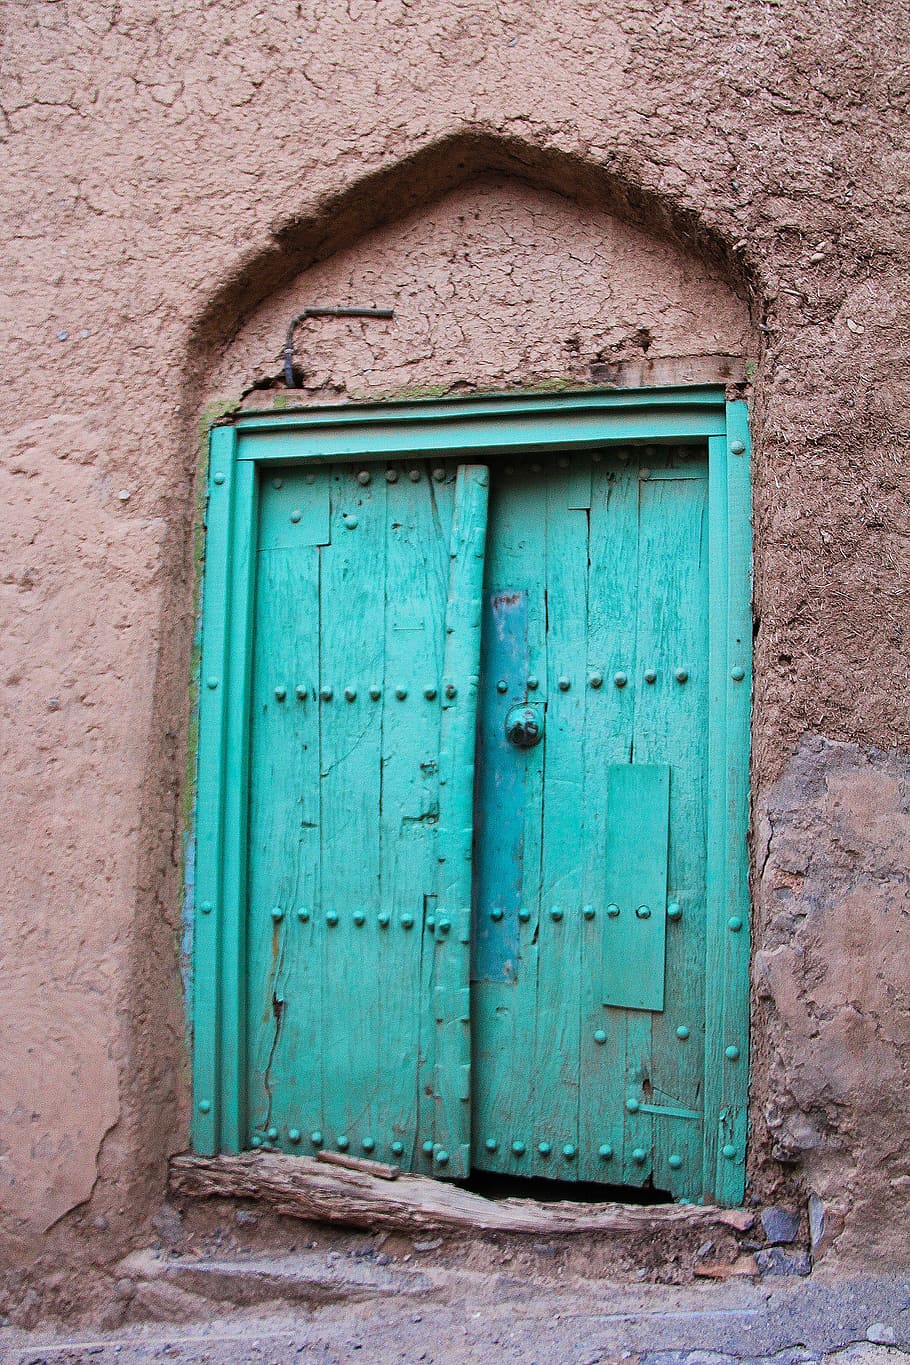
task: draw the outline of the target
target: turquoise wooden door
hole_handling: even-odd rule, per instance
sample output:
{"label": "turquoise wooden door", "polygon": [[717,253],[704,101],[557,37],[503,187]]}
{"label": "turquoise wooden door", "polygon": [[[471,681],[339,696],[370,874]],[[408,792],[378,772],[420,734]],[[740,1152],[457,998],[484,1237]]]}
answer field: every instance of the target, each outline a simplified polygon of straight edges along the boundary
{"label": "turquoise wooden door", "polygon": [[519,1175],[655,1186],[691,1198],[702,1190],[705,1003],[708,726],[708,467],[705,447],[636,449],[511,464],[493,472],[487,545],[477,767],[472,982],[473,1078],[472,1161],[475,1168]]}
{"label": "turquoise wooden door", "polygon": [[251,695],[247,1031],[249,1142],[311,1152],[324,1146],[447,1174],[468,1173],[469,1032],[467,963],[470,922],[471,805],[487,481],[485,467],[416,463],[364,468],[325,465],[264,475],[260,484]]}
{"label": "turquoise wooden door", "polygon": [[748,966],[748,757],[751,643],[748,431],[745,406],[716,389],[487,397],[247,415],[213,432],[208,500],[194,896],[194,1146],[204,1152],[267,1146],[303,1153],[325,1146],[394,1161],[425,1174],[464,1178],[471,1169],[661,1188],[679,1198],[742,1201],[747,1124]]}
{"label": "turquoise wooden door", "polygon": [[738,1021],[716,1023],[743,921],[709,877],[712,841],[723,854],[724,806],[709,777],[718,753],[717,621],[718,548],[735,553],[709,518],[708,444],[615,445],[542,457],[518,452],[471,464],[454,459],[288,465],[259,472],[250,582],[248,777],[238,783],[237,808],[246,807],[245,987],[236,1044],[225,1034],[221,1067],[242,1066],[241,1143],[310,1153],[323,1145],[448,1178],[472,1171],[659,1188],[678,1198],[704,1198],[712,1162],[741,1159],[742,1110],[716,1103],[717,1075],[735,1074],[741,1053]]}

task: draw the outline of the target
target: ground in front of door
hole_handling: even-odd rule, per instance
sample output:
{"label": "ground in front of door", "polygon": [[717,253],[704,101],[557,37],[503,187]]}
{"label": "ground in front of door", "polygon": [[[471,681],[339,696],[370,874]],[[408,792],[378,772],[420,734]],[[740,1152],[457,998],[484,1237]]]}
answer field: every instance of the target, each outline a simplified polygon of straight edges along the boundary
{"label": "ground in front of door", "polygon": [[683,1286],[565,1276],[556,1249],[540,1244],[541,1273],[516,1275],[506,1249],[499,1269],[482,1273],[448,1265],[429,1239],[416,1243],[407,1263],[369,1245],[343,1251],[308,1248],[279,1256],[239,1253],[230,1256],[172,1257],[159,1250],[132,1258],[131,1292],[150,1321],[106,1331],[30,1332],[0,1326],[0,1360],[11,1365],[136,1365],[140,1362],[176,1361],[194,1365],[285,1365],[291,1361],[314,1365],[476,1365],[517,1361],[524,1365],[759,1365],[887,1365],[910,1358],[910,1274],[852,1275],[820,1268],[807,1278],[732,1279]]}

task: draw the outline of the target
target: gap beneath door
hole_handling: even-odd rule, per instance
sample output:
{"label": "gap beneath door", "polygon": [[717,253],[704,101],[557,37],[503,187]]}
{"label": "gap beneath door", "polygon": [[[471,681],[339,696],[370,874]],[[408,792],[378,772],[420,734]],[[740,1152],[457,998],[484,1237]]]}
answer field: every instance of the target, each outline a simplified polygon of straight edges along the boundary
{"label": "gap beneath door", "polygon": [[489,1200],[516,1199],[530,1200],[542,1204],[558,1203],[567,1204],[649,1206],[670,1205],[674,1203],[672,1193],[649,1186],[637,1187],[609,1185],[591,1181],[569,1182],[539,1177],[526,1177],[472,1170],[469,1180],[455,1182],[460,1188]]}

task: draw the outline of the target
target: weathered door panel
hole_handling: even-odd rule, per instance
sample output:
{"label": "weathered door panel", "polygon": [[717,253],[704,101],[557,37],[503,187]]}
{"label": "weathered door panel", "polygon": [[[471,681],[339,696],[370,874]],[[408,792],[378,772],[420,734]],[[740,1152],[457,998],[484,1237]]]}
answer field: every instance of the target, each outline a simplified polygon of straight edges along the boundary
{"label": "weathered door panel", "polygon": [[471,1091],[470,964],[474,767],[481,644],[482,596],[487,525],[489,471],[482,465],[462,465],[458,470],[450,547],[443,669],[443,703],[440,750],[440,825],[437,845],[438,885],[434,932],[434,1009],[435,1023],[433,1168],[452,1177],[467,1177],[470,1171]]}
{"label": "weathered door panel", "polygon": [[[506,855],[497,852],[498,830],[484,810],[497,803],[498,762],[504,751],[497,734],[491,752],[484,746],[491,727],[504,724],[506,708],[498,691],[505,655],[509,660],[507,700],[525,699],[545,706],[547,665],[546,638],[546,521],[541,509],[542,470],[498,470],[492,480],[487,543],[486,600],[479,706],[478,764],[475,805],[491,848],[478,849],[474,935],[491,934],[495,924],[498,944],[520,945],[509,976],[489,970],[490,958],[478,953],[471,989],[473,1067],[472,1082],[472,1161],[475,1167],[492,1171],[528,1170],[530,1157],[513,1151],[513,1143],[526,1143],[515,1123],[525,1113],[533,1114],[536,1083],[533,1064],[536,1035],[536,982],[539,924],[544,742],[512,755],[511,764],[521,767],[522,810],[511,814]],[[507,870],[508,885],[521,891],[517,907],[512,893],[497,906],[495,888],[490,879],[513,848],[520,829],[521,857],[517,867]],[[525,690],[516,695],[511,686],[523,651],[526,656]],[[520,610],[494,613],[491,605],[498,595],[522,604]],[[497,628],[508,642],[504,649],[491,635]],[[502,1065],[502,1058],[522,1058],[521,1065]],[[497,923],[491,918],[498,907],[503,909],[503,919]]]}
{"label": "weathered door panel", "polygon": [[587,1078],[579,1093],[579,1179],[623,1183],[625,1111],[623,1089],[626,1047],[626,1020],[622,1011],[609,1011],[603,1006],[601,966],[603,949],[607,826],[606,776],[611,764],[631,762],[634,746],[635,691],[632,676],[637,634],[638,582],[638,462],[616,459],[600,461],[594,466],[602,471],[592,482],[589,547],[588,628],[588,723],[585,740],[584,844],[586,900],[582,915],[583,961],[588,965],[580,980],[580,1065]]}
{"label": "weathered door panel", "polygon": [[635,721],[635,757],[643,763],[667,763],[671,768],[664,1011],[647,1016],[649,1062],[637,1097],[643,1107],[654,1104],[647,1168],[653,1170],[654,1183],[680,1197],[700,1197],[702,1189],[704,1032],[706,980],[705,910],[708,785],[708,499],[707,462],[703,454],[691,455],[680,472],[669,463],[644,470],[640,485],[640,562],[652,569],[639,575],[637,673],[641,680],[654,669],[656,680],[637,687]]}
{"label": "weathered door panel", "polygon": [[[482,674],[477,828],[489,839],[489,809],[498,803],[497,826],[508,833],[494,854],[481,848],[479,869],[505,859],[509,904],[497,905],[483,876],[475,888],[476,936],[497,942],[482,919],[498,913],[499,944],[520,944],[516,966],[504,975],[485,947],[476,951],[472,997],[475,1065],[473,1163],[481,1168],[520,1174],[657,1185],[696,1198],[699,1191],[701,1026],[704,1008],[704,822],[707,721],[706,465],[702,456],[656,450],[642,470],[637,453],[581,455],[493,476],[486,592],[528,602],[528,676],[533,684],[515,699],[537,701],[545,708],[544,741],[524,754],[525,775],[510,774],[500,735],[502,697],[513,693],[492,611],[487,616]],[[519,868],[514,868],[515,830],[524,825]],[[523,818],[506,808],[508,800],[524,801]],[[521,920],[507,922],[518,899]]]}
{"label": "weathered door panel", "polygon": [[[434,1003],[432,917],[437,898],[445,661],[461,640],[463,611],[451,612],[450,538],[456,494],[456,466],[363,469],[325,466],[263,477],[257,563],[252,695],[249,868],[248,1001],[250,1142],[308,1152],[323,1144],[431,1171],[434,1145]],[[467,633],[478,638],[483,521],[479,541],[471,530],[478,617]],[[462,711],[473,715],[477,661],[459,689]],[[458,735],[448,745],[458,764],[466,751]],[[473,722],[464,730],[473,748]]]}

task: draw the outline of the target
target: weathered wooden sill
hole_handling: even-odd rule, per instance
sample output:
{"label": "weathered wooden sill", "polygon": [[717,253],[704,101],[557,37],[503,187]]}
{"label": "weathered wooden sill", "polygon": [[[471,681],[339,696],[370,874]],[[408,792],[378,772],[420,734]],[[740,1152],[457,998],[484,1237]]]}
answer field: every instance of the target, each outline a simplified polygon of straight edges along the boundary
{"label": "weathered wooden sill", "polygon": [[585,1234],[674,1231],[723,1227],[740,1232],[749,1230],[754,1216],[746,1211],[687,1205],[637,1206],[618,1204],[542,1203],[529,1199],[507,1199],[495,1202],[443,1182],[416,1175],[402,1175],[395,1181],[323,1164],[311,1158],[273,1153],[249,1153],[240,1155],[178,1156],[170,1162],[169,1188],[173,1197],[198,1199],[216,1197],[257,1200],[276,1214],[361,1228],[412,1232],[430,1230],[509,1232],[549,1236]]}

